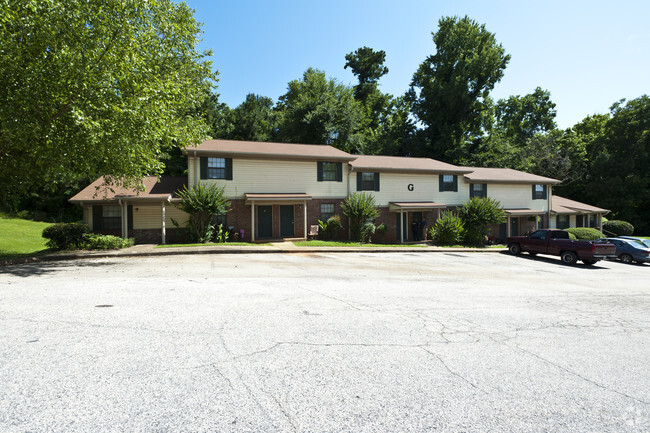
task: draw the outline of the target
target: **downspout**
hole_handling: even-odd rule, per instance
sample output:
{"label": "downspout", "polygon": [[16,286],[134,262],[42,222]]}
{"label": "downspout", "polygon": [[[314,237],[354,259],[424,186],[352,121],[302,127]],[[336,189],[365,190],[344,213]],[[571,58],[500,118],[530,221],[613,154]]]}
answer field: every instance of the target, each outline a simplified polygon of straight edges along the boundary
{"label": "downspout", "polygon": [[197,152],[198,151],[194,150],[194,162],[193,160],[194,167],[194,171],[193,169],[194,175],[192,180],[192,184],[191,186],[197,185],[198,183],[199,176],[197,172]]}
{"label": "downspout", "polygon": [[[353,168],[348,162],[347,188],[346,200],[350,195],[350,178],[352,171],[353,173]],[[351,230],[350,217],[348,217],[348,239],[352,238],[351,237]]]}
{"label": "downspout", "polygon": [[553,194],[553,185],[549,184],[548,189],[548,195],[546,198],[546,205],[548,209],[548,220],[546,226],[546,228],[551,228],[551,209],[553,206],[553,198],[552,200]]}

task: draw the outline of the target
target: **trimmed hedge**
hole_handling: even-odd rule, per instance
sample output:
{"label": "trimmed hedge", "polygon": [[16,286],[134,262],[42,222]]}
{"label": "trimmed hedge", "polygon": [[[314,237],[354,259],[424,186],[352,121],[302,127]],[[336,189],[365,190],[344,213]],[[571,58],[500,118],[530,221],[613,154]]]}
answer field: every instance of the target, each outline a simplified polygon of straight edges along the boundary
{"label": "trimmed hedge", "polygon": [[603,223],[603,231],[611,232],[618,236],[629,236],[633,234],[634,230],[634,226],[626,221],[616,220],[610,220]]}
{"label": "trimmed hedge", "polygon": [[599,239],[605,237],[603,233],[598,230],[594,228],[587,228],[583,227],[581,228],[570,228],[564,229],[569,233],[574,235],[579,240],[594,240]]}
{"label": "trimmed hedge", "polygon": [[92,250],[97,250],[118,249],[130,247],[134,245],[134,238],[125,239],[112,235],[90,234],[85,234],[83,242],[81,246],[83,249]]}
{"label": "trimmed hedge", "polygon": [[84,240],[84,236],[89,232],[89,228],[85,224],[77,223],[56,223],[44,229],[42,233],[43,238],[48,239],[47,246],[51,248],[67,250],[80,248]]}

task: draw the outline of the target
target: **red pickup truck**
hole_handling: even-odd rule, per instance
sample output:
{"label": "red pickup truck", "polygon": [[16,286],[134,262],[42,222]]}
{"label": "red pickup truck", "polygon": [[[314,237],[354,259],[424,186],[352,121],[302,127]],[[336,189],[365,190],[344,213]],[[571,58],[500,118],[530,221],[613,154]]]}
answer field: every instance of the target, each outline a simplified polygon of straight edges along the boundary
{"label": "red pickup truck", "polygon": [[562,230],[542,229],[534,232],[527,236],[523,236],[507,237],[506,243],[511,254],[517,255],[524,251],[532,255],[543,254],[560,256],[563,263],[568,264],[575,264],[579,260],[588,265],[593,265],[598,261],[610,257],[615,257],[616,247],[612,244],[600,244],[589,241],[571,240],[567,231]]}

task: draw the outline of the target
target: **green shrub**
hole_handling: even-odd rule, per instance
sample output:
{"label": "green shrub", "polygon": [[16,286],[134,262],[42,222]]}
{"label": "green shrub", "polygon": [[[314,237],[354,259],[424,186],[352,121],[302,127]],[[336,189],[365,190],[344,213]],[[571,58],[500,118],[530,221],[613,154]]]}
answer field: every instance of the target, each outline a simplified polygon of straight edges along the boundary
{"label": "green shrub", "polygon": [[88,233],[89,229],[85,224],[77,223],[56,223],[44,229],[42,233],[43,238],[48,239],[47,246],[51,248],[68,250],[80,248],[84,240],[84,235]]}
{"label": "green shrub", "polygon": [[[224,230],[223,224],[219,224],[216,228],[214,239],[216,243],[225,243],[228,241],[230,234],[228,230]],[[211,234],[213,230],[211,228],[210,232]]]}
{"label": "green shrub", "polygon": [[576,238],[580,240],[594,240],[599,239],[605,237],[603,233],[598,230],[594,228],[587,228],[584,227],[580,228],[569,228],[565,229],[568,233],[575,235]]}
{"label": "green shrub", "polygon": [[361,234],[360,243],[371,243],[372,239],[371,239],[373,235],[374,235],[376,231],[376,227],[374,223],[368,222],[361,227]]}
{"label": "green shrub", "polygon": [[362,229],[363,225],[379,216],[379,214],[374,196],[370,194],[362,192],[360,193],[355,192],[348,196],[341,206],[344,214],[344,215],[350,218],[350,232],[351,240],[355,241],[362,242]]}
{"label": "green shrub", "polygon": [[[216,215],[227,213],[230,209],[230,201],[225,197],[224,187],[219,187],[214,184],[207,185],[200,183],[188,189],[186,185],[178,194],[180,201],[176,206],[189,215],[186,227],[190,241],[204,243],[211,241],[216,228],[213,222]],[[179,224],[174,220],[171,221],[179,228]]]}
{"label": "green shrub", "polygon": [[464,225],[466,231],[465,236],[466,243],[475,244],[483,244],[490,233],[489,225],[502,223],[506,221],[506,216],[499,201],[491,198],[478,198],[474,197],[464,203],[462,207],[458,209],[458,214]]}
{"label": "green shrub", "polygon": [[322,239],[327,240],[334,239],[342,227],[341,219],[339,215],[333,215],[324,222],[318,219],[319,230],[319,234]]}
{"label": "green shrub", "polygon": [[603,231],[607,232],[611,232],[617,236],[629,236],[633,234],[634,230],[634,226],[626,221],[616,220],[610,220],[603,223]]}
{"label": "green shrub", "polygon": [[118,249],[130,247],[134,245],[134,238],[124,239],[119,236],[95,234],[86,234],[81,245],[82,249],[93,250],[99,250]]}
{"label": "green shrub", "polygon": [[570,232],[569,233],[569,239],[572,240],[578,240],[577,236],[574,234]]}
{"label": "green shrub", "polygon": [[441,245],[452,245],[462,242],[465,234],[464,224],[462,220],[451,212],[442,212],[441,216],[435,222],[431,228],[429,233],[434,242]]}

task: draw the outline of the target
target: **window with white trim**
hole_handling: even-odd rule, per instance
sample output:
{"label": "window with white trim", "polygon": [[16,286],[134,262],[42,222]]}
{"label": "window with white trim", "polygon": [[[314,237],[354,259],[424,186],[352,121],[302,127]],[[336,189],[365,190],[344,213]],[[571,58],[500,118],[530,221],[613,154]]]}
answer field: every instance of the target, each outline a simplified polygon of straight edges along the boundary
{"label": "window with white trim", "polygon": [[329,218],[333,216],[335,211],[335,205],[332,203],[322,203],[320,207],[320,220],[324,222],[326,222]]}
{"label": "window with white trim", "polygon": [[219,158],[209,157],[207,163],[207,179],[225,179],[226,175],[226,162],[225,158]]}

